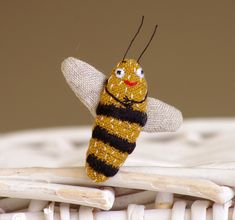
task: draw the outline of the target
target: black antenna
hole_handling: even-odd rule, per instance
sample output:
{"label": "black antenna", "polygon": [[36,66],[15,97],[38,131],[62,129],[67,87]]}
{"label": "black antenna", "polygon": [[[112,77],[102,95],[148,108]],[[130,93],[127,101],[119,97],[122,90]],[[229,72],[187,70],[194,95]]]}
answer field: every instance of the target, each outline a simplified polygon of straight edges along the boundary
{"label": "black antenna", "polygon": [[152,35],[148,43],[140,55],[137,61],[139,64],[139,61],[142,56],[147,49],[151,42],[156,32],[158,25],[156,25]]}
{"label": "black antenna", "polygon": [[141,24],[140,25],[136,33],[130,43],[126,51],[122,60],[124,60],[131,46],[138,34],[143,24],[144,18],[144,16],[142,16]]}

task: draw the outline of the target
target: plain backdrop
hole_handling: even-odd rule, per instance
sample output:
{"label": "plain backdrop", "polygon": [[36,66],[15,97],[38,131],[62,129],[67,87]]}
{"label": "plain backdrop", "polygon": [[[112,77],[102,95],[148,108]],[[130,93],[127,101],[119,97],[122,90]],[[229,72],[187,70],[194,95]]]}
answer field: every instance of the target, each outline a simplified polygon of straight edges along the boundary
{"label": "plain backdrop", "polygon": [[235,17],[235,1],[209,1],[205,0],[193,1],[162,1],[158,0],[140,1],[109,0],[105,1],[60,0],[44,1],[17,0],[13,1],[0,1],[0,132],[45,127],[92,124],[92,118],[87,110],[75,96],[66,83],[60,69],[60,64],[63,59],[69,56],[74,56],[87,62],[108,75],[112,69],[122,57],[141,20],[141,16],[145,14],[145,23],[141,32],[128,55],[129,58],[137,58],[145,46],[153,30],[155,23],[159,25],[156,36],[141,62],[147,78],[149,87],[149,95],[160,99],[175,106],[181,110],[185,118],[194,117],[228,117],[235,116]]}

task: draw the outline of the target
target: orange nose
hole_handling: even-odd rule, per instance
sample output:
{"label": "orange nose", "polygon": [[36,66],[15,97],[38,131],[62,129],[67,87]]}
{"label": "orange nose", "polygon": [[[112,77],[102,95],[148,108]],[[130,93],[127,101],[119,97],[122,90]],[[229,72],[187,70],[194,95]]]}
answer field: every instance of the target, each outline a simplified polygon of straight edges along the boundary
{"label": "orange nose", "polygon": [[133,86],[137,85],[138,82],[134,81],[124,80],[124,83],[129,86]]}

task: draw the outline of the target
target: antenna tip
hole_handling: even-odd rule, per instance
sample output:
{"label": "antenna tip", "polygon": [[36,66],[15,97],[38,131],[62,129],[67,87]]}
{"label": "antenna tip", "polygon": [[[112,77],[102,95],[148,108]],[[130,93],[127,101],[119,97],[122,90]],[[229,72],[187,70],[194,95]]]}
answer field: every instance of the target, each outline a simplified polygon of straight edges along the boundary
{"label": "antenna tip", "polygon": [[142,15],[142,18],[141,23],[143,23],[144,19],[144,15]]}

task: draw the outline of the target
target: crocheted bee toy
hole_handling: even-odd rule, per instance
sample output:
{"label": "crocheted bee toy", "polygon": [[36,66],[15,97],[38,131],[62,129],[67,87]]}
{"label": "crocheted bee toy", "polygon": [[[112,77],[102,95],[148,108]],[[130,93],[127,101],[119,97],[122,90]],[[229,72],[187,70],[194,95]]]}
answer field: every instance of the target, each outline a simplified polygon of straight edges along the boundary
{"label": "crocheted bee toy", "polygon": [[101,96],[96,112],[95,126],[92,133],[92,138],[87,152],[86,167],[86,171],[89,177],[97,182],[105,181],[108,177],[112,177],[117,173],[120,166],[122,166],[128,155],[132,153],[136,145],[135,141],[139,135],[142,127],[146,124],[147,118],[146,109],[147,111],[147,84],[144,78],[144,74],[142,69],[137,61],[130,59],[121,61],[113,71],[106,84]]}
{"label": "crocheted bee toy", "polygon": [[[142,17],[141,23],[128,48],[123,58],[113,70],[109,78],[105,79],[104,75],[88,64],[74,58],[68,58],[62,64],[62,70],[68,82],[76,94],[89,109],[95,117],[95,121],[89,146],[86,157],[86,171],[88,176],[95,182],[102,182],[115,175],[123,164],[128,156],[135,148],[137,139],[141,130],[152,132],[155,131],[167,131],[176,130],[182,122],[182,115],[178,110],[159,101],[147,97],[148,92],[143,70],[139,63],[141,57],[144,53],[152,40],[157,28],[157,25],[147,45],[137,60],[125,58],[132,44],[139,32],[143,23],[144,17]],[[155,126],[155,122],[160,123]]]}

